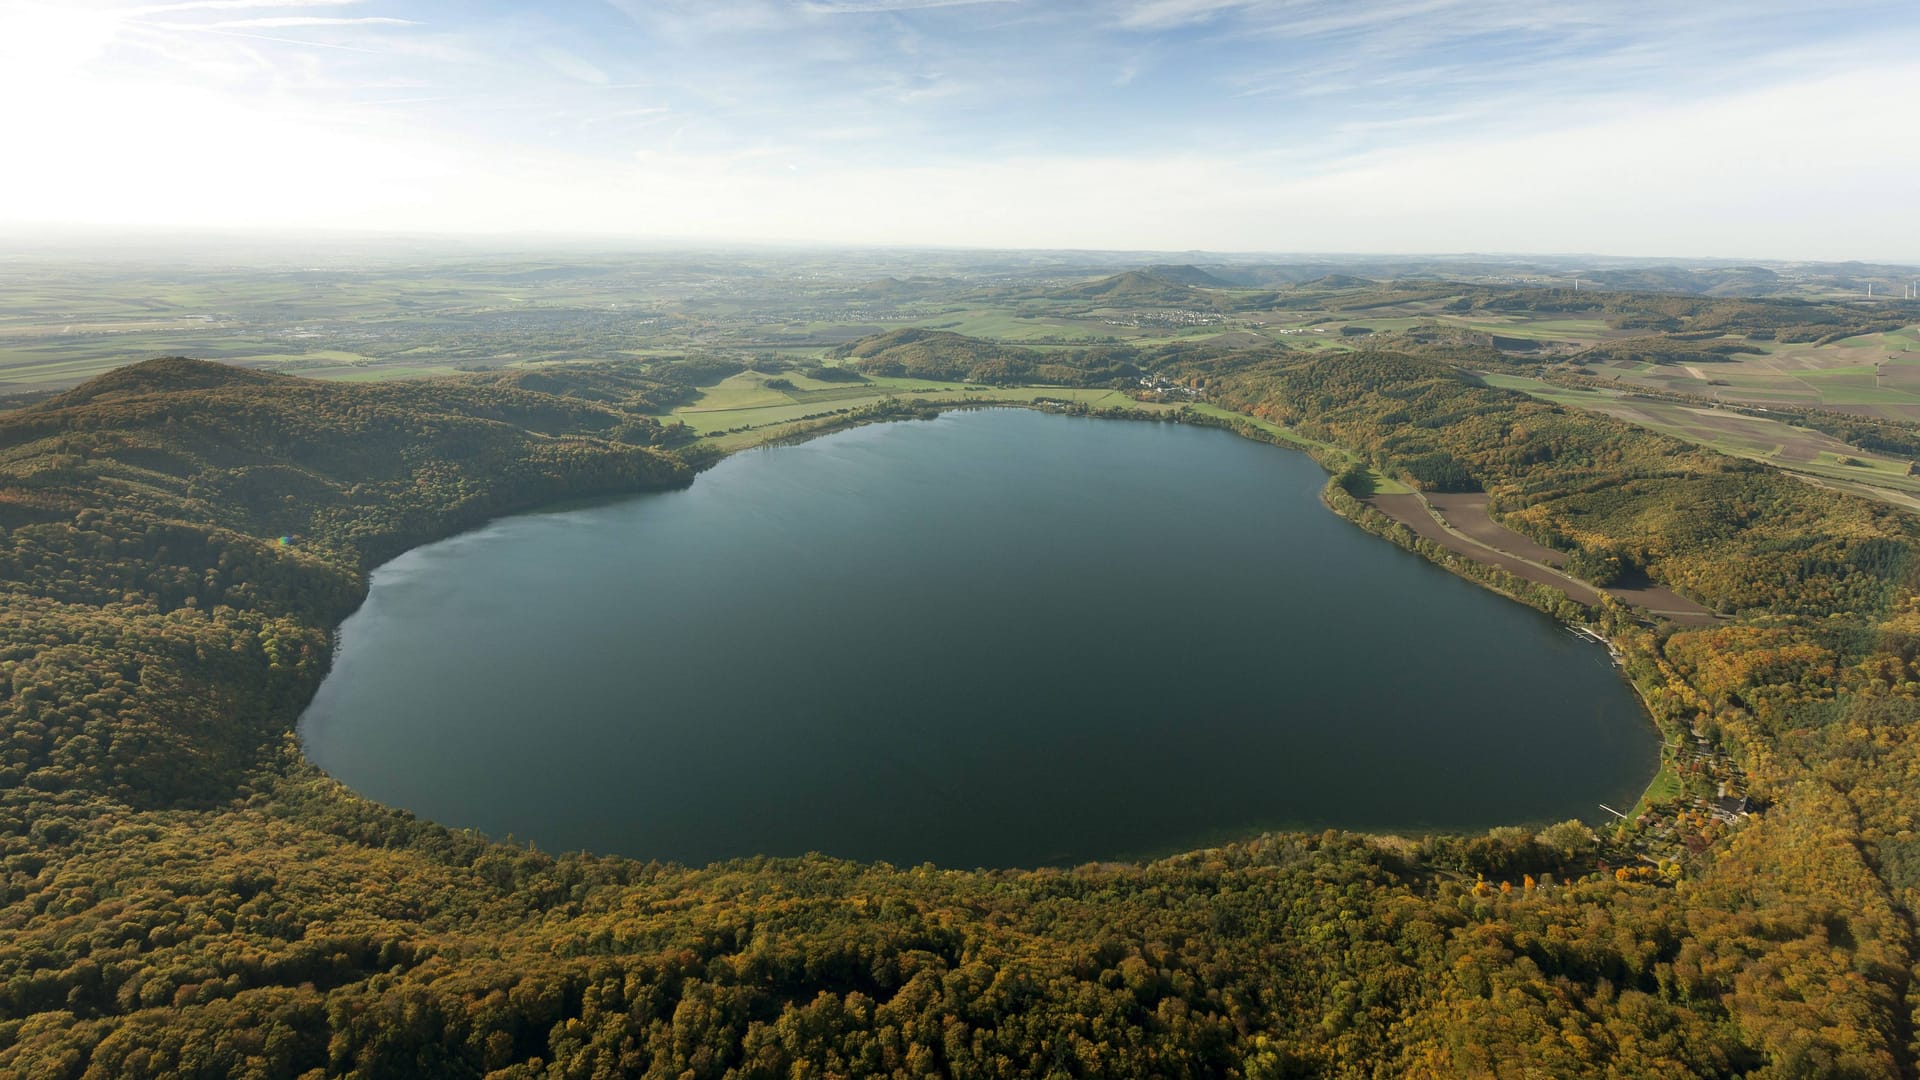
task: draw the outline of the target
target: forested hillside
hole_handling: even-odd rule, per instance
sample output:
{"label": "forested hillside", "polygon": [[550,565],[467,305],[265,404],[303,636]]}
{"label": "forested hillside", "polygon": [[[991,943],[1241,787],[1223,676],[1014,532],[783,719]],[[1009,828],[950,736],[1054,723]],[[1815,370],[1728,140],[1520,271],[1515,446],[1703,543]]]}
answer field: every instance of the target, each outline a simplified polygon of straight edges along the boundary
{"label": "forested hillside", "polygon": [[1379,467],[1430,491],[1487,490],[1506,523],[1549,545],[1670,584],[1722,611],[1760,618],[1790,614],[1879,618],[1895,610],[1909,584],[1913,518],[1890,507],[1807,486],[1765,467],[1609,419],[1476,384],[1441,363],[1388,353],[1365,353],[1336,360],[1238,354],[1185,361],[1172,368],[1183,377],[1209,381],[1215,400],[1339,445],[1359,448]]}
{"label": "forested hillside", "polygon": [[834,350],[833,355],[853,370],[875,375],[993,384],[1102,385],[1125,384],[1138,377],[1134,350],[1127,348],[1086,349],[1064,354],[1050,354],[1031,349],[997,345],[951,332],[908,328],[866,338]]}
{"label": "forested hillside", "polygon": [[[365,386],[327,385],[176,360],[134,366],[0,421],[0,1006],[0,1073],[34,1078],[392,1076],[1625,1076],[1880,1077],[1913,1071],[1920,794],[1920,609],[1912,518],[1615,422],[1480,386],[1437,363],[1384,353],[1157,355],[1155,372],[1205,387],[1210,399],[1356,451],[1381,471],[1424,487],[1485,489],[1505,522],[1600,566],[1662,580],[1734,617],[1697,631],[1600,612],[1662,724],[1726,741],[1766,809],[1738,824],[1692,821],[1680,860],[1642,864],[1578,824],[1406,841],[1336,834],[1268,837],[1152,863],[1021,872],[756,859],[691,869],[584,855],[553,856],[449,831],[358,799],[302,763],[289,735],[375,560],[486,517],[565,496],[686,484],[674,432],[644,418],[686,384],[627,366]],[[919,351],[932,363],[1005,361],[944,338]],[[903,336],[850,359],[926,344]]]}
{"label": "forested hillside", "polygon": [[276,752],[289,716],[303,706],[327,661],[330,629],[359,603],[366,568],[413,543],[563,495],[642,489],[687,482],[687,466],[651,446],[670,433],[648,418],[477,378],[370,386],[334,385],[183,359],[163,359],[117,371],[32,409],[0,416],[0,564],[7,589],[0,653],[11,681],[0,781],[67,796],[102,793],[141,807],[224,800],[263,749]]}
{"label": "forested hillside", "polygon": [[1524,311],[1589,312],[1606,316],[1611,326],[1621,329],[1714,336],[1735,331],[1755,340],[1825,343],[1860,334],[1895,329],[1908,324],[1907,311],[1870,309],[1851,304],[1789,299],[1753,299],[1709,298],[1638,292],[1602,292],[1547,288],[1516,290],[1471,290],[1449,302],[1447,311],[1519,312]]}

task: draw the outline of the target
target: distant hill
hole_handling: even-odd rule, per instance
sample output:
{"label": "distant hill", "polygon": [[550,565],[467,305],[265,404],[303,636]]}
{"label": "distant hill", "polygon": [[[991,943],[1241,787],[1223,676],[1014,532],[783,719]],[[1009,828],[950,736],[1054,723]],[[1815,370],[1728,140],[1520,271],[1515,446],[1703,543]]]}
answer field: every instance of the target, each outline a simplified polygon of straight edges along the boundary
{"label": "distant hill", "polygon": [[1209,265],[1206,272],[1239,288],[1291,285],[1325,289],[1329,278],[1351,278],[1361,282],[1444,282],[1531,287],[1569,287],[1576,276],[1583,286],[1624,291],[1718,297],[1764,297],[1828,299],[1835,293],[1854,293],[1863,299],[1868,283],[1874,284],[1876,297],[1899,298],[1901,287],[1920,276],[1920,268],[1893,264],[1752,262],[1739,263],[1669,259],[1636,259],[1586,255],[1518,257],[1460,255],[1423,257],[1316,257],[1286,262]]}
{"label": "distant hill", "polygon": [[1373,280],[1346,274],[1333,273],[1301,283],[1302,288],[1338,289],[1371,287],[1377,283]]}
{"label": "distant hill", "polygon": [[908,327],[865,338],[833,349],[829,355],[850,362],[847,366],[871,375],[941,379],[967,379],[970,371],[993,365],[1019,369],[1029,367],[1038,360],[1038,354],[947,331]]}
{"label": "distant hill", "polygon": [[[689,393],[680,383],[653,377],[634,364],[608,362],[510,368],[451,376],[440,382],[450,396],[491,414],[489,418],[509,420],[549,434],[587,434],[606,426],[608,413],[583,403],[592,402],[633,413],[663,412]],[[170,355],[118,368],[38,403],[36,413],[198,391],[244,394],[254,391],[274,391],[278,396],[297,395],[316,402],[333,390],[351,394],[356,384],[308,379],[193,358]],[[414,393],[392,384],[397,397]],[[547,396],[573,399],[565,404],[547,400]]]}
{"label": "distant hill", "polygon": [[1129,271],[1085,284],[1056,289],[1047,294],[1051,299],[1086,300],[1158,306],[1208,308],[1215,306],[1215,298],[1188,285],[1169,281],[1143,271]]}
{"label": "distant hill", "polygon": [[837,347],[829,354],[855,370],[871,375],[986,384],[1035,383],[1054,385],[1104,385],[1136,379],[1139,373],[1129,350],[1082,350],[1071,353],[1045,353],[940,330],[902,328]]}
{"label": "distant hill", "polygon": [[[702,371],[699,359],[681,358],[670,364],[656,363],[653,370],[644,371],[635,364],[616,362],[509,368],[480,375],[473,381],[565,398],[596,402],[631,413],[660,414],[695,395]],[[743,365],[729,361],[719,379],[743,369]]]}
{"label": "distant hill", "polygon": [[894,276],[886,276],[860,284],[853,292],[865,296],[894,298],[920,296],[953,288],[953,282],[938,277],[916,276],[904,279]]}
{"label": "distant hill", "polygon": [[1737,297],[1778,295],[1787,291],[1792,287],[1771,269],[1755,266],[1696,269],[1684,266],[1654,266],[1623,269],[1609,269],[1590,272],[1574,272],[1584,286],[1596,286],[1622,291]]}
{"label": "distant hill", "polygon": [[[686,481],[686,466],[659,450],[685,431],[640,414],[646,400],[639,384],[599,365],[380,383],[328,382],[169,356],[117,369],[41,403],[0,415],[0,454],[16,464],[77,455],[90,482],[120,491],[120,511],[135,512],[150,506],[224,507],[227,515],[203,522],[258,536],[329,534],[362,547],[355,554],[374,562],[420,535],[417,523],[374,529],[369,505],[400,490],[434,485],[444,519],[468,524],[527,503],[531,489],[553,490],[548,475],[565,471],[581,484],[579,492],[641,489]],[[0,527],[36,517],[55,489],[36,483],[33,497],[9,497],[0,478]]]}
{"label": "distant hill", "polygon": [[1139,271],[1147,276],[1166,283],[1203,288],[1235,288],[1235,283],[1189,264],[1156,264]]}
{"label": "distant hill", "polygon": [[46,410],[62,409],[95,403],[108,402],[158,393],[270,386],[281,380],[278,376],[250,369],[175,356],[159,358],[118,368],[51,398],[40,407]]}

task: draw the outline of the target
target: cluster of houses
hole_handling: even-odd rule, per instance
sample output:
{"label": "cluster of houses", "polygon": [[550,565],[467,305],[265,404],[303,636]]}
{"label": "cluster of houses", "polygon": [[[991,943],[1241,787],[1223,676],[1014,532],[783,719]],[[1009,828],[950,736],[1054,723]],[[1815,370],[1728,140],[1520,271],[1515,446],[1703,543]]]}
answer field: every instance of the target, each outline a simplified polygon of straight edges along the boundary
{"label": "cluster of houses", "polygon": [[1215,312],[1181,309],[1162,311],[1143,311],[1105,317],[1100,320],[1104,325],[1135,328],[1177,328],[1227,325],[1231,317]]}
{"label": "cluster of houses", "polygon": [[1138,385],[1144,391],[1150,391],[1160,395],[1162,399],[1170,396],[1193,399],[1201,396],[1201,391],[1193,387],[1175,383],[1162,376],[1149,374],[1138,377]]}

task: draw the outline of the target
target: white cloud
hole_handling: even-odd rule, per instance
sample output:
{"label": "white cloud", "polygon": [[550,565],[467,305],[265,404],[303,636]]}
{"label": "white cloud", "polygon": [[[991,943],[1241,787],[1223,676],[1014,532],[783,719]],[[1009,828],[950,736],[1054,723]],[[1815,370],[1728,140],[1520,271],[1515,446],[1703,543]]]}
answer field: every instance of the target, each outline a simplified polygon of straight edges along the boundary
{"label": "white cloud", "polygon": [[[1050,88],[1091,71],[1090,95],[1123,98],[1185,63],[1176,43],[1125,34],[1103,61],[1150,60],[1132,87],[1110,88],[1112,66],[1086,66],[1010,90],[1021,71],[976,66],[929,34],[911,63],[851,63],[886,32],[801,37],[790,29],[864,25],[751,1],[715,4],[658,39],[645,11],[676,10],[683,0],[625,1],[653,55],[508,24],[494,33],[378,32],[394,23],[380,6],[338,21],[314,11],[337,4],[194,0],[196,10],[261,9],[268,14],[182,28],[79,5],[0,6],[0,99],[33,104],[9,113],[9,144],[23,167],[0,171],[0,221],[471,231],[507,229],[819,242],[1255,250],[1596,250],[1627,254],[1914,258],[1920,220],[1905,190],[1920,171],[1920,148],[1896,134],[1913,33],[1889,33],[1878,51],[1833,40],[1751,56],[1745,82],[1704,83],[1683,97],[1658,79],[1594,90],[1595,72],[1636,70],[1644,54],[1555,71],[1553,57],[1522,53],[1496,66],[1513,80],[1483,84],[1475,65],[1408,67],[1402,79],[1374,78],[1364,110],[1335,93],[1259,105],[1273,120],[1230,113],[1205,130],[1135,129],[1130,110],[1106,143],[1049,138]],[[368,27],[356,50],[274,48],[243,32],[282,19]],[[1365,65],[1345,51],[1266,75],[1329,87],[1367,84]],[[778,15],[777,46],[743,54],[695,49]],[[1221,0],[1160,0],[1128,10],[1170,20],[1226,11]],[[1323,2],[1261,4],[1262,20],[1285,10],[1340,20]],[[1257,78],[1215,85],[1220,109],[1239,108],[1229,91],[1266,88]],[[1021,35],[1041,27],[1037,4],[1021,6]],[[1098,112],[1090,97],[1075,103],[1098,126],[1117,114]],[[1430,31],[1417,28],[1378,47],[1396,49]],[[1515,10],[1484,15],[1487,26],[1529,16]],[[1286,119],[1335,102],[1293,131]],[[1170,113],[1184,125],[1208,121],[1191,111]],[[983,130],[948,128],[971,115]]]}
{"label": "white cloud", "polygon": [[[336,118],[157,86],[105,87],[59,123],[42,119],[15,133],[14,145],[60,169],[12,169],[0,178],[0,204],[23,220],[486,231],[504,228],[500,207],[513,206],[512,225],[526,230],[825,242],[1245,250],[1581,250],[1625,254],[1911,258],[1920,220],[1907,191],[1920,168],[1920,149],[1886,137],[1882,118],[1857,106],[1884,86],[1880,75],[1862,74],[1792,85],[1731,99],[1602,119],[1543,136],[1445,144],[1371,156],[1327,172],[1283,171],[1227,156],[1145,154],[1096,158],[1057,156],[864,168],[812,161],[796,172],[788,146],[724,157],[655,151],[629,164],[512,154],[498,147],[425,138],[401,125],[340,124]],[[1812,148],[1845,148],[1845,167]]]}
{"label": "white cloud", "polygon": [[974,6],[984,4],[1004,4],[1019,3],[1023,0],[813,0],[799,5],[802,10],[812,14],[857,14],[898,12],[947,7]]}
{"label": "white cloud", "polygon": [[558,48],[547,46],[535,50],[533,54],[555,71],[569,78],[602,87],[610,85],[613,81],[606,72],[591,62],[575,54]]}
{"label": "white cloud", "polygon": [[1172,27],[1210,20],[1224,13],[1253,6],[1258,0],[1145,0],[1129,7],[1120,18],[1120,25],[1136,29],[1154,29]]}
{"label": "white cloud", "polygon": [[118,10],[120,14],[137,16],[207,10],[234,10],[333,7],[347,6],[363,3],[365,0],[180,0],[180,2],[132,7]]}
{"label": "white cloud", "polygon": [[30,92],[33,84],[43,76],[56,77],[94,61],[112,42],[118,30],[118,21],[112,14],[40,4],[23,4],[0,7],[0,87],[15,79],[28,96],[7,99],[16,104],[36,100]]}
{"label": "white cloud", "polygon": [[[1604,250],[1611,253],[1910,258],[1920,219],[1904,189],[1920,168],[1920,150],[1885,137],[1880,118],[1847,106],[1865,99],[1878,78],[1862,75],[1791,86],[1739,98],[1573,126],[1548,136],[1450,144],[1379,156],[1325,173],[1287,176],[1231,159],[1187,154],[1103,158],[1034,157],[995,162],[854,169],[814,168],[801,178],[750,163],[697,157],[658,158],[646,170],[595,170],[562,208],[534,177],[509,175],[515,201],[549,228],[838,242],[934,242],[967,245],[1270,250]],[[1825,154],[1779,152],[1810,140],[1848,148],[1848,167],[1837,169]],[[1703,132],[1720,151],[1702,154]]]}
{"label": "white cloud", "polygon": [[416,26],[421,24],[413,20],[387,17],[369,17],[347,18],[304,16],[286,16],[229,20],[203,24],[208,29],[322,27],[365,26]]}

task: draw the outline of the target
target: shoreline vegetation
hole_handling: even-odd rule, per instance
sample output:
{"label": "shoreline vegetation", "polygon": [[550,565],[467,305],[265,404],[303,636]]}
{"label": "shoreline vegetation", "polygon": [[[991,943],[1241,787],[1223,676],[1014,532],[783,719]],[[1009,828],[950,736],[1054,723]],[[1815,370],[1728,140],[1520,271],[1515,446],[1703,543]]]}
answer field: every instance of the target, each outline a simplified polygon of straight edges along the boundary
{"label": "shoreline vegetation", "polygon": [[[708,456],[669,415],[700,392],[670,365],[588,365],[401,383],[328,386],[185,360],[148,361],[0,418],[0,537],[10,573],[0,663],[8,719],[0,768],[0,1068],[26,1076],[735,1075],[1485,1075],[1523,1067],[1558,1075],[1899,1076],[1914,1062],[1915,899],[1920,897],[1920,803],[1906,779],[1920,761],[1920,628],[1916,525],[1896,512],[1662,436],[1471,381],[1437,361],[1379,350],[1302,358],[1282,350],[1193,349],[1156,358],[1165,393],[1249,417],[1246,429],[1326,456],[1329,507],[1429,559],[1421,538],[1356,495],[1391,483],[1426,492],[1484,491],[1499,525],[1567,556],[1567,571],[1599,587],[1646,578],[1684,591],[1729,620],[1694,629],[1643,617],[1605,596],[1592,612],[1497,568],[1450,567],[1606,636],[1670,746],[1661,775],[1674,800],[1603,836],[1578,823],[1465,836],[1272,835],[1143,864],[1028,871],[970,871],[754,858],[692,869],[575,853],[556,857],[425,823],[355,796],[301,760],[291,726],[325,670],[333,627],[364,597],[366,570],[401,549],[540,502],[685,484]],[[843,360],[965,375],[1030,357],[895,332],[851,347]],[[1101,385],[1126,377],[1116,356],[1049,353],[1047,363]]]}

